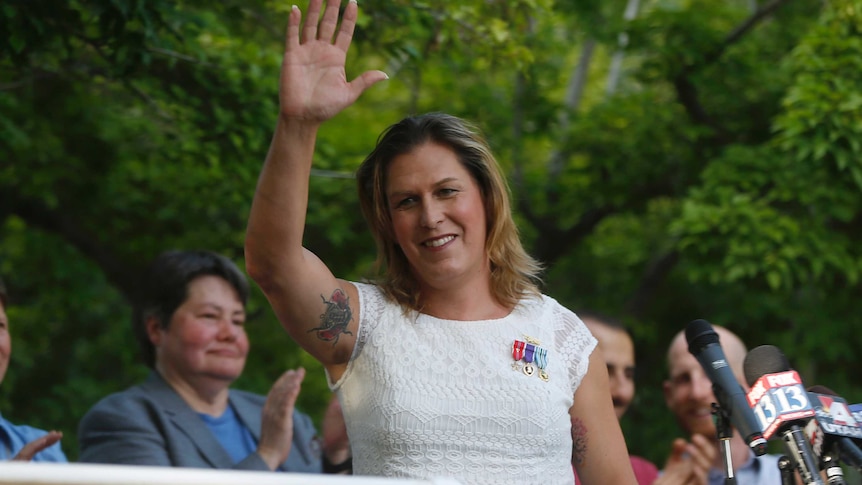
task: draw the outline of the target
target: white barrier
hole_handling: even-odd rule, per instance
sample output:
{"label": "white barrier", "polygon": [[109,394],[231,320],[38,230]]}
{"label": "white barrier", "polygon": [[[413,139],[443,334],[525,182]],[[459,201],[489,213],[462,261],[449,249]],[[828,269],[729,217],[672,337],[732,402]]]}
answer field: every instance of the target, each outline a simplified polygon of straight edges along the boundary
{"label": "white barrier", "polygon": [[67,464],[18,462],[0,462],[0,484],[31,485],[240,485],[244,484],[265,485],[460,485],[457,481],[447,478],[427,480],[403,479],[341,475],[307,474],[185,468],[71,463]]}

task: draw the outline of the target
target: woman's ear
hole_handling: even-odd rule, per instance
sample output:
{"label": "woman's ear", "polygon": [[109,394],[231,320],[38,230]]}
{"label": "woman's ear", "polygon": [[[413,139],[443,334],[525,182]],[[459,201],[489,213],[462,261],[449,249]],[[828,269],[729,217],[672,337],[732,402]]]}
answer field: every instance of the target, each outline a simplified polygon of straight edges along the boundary
{"label": "woman's ear", "polygon": [[146,318],[145,322],[145,326],[147,334],[151,343],[156,347],[160,345],[164,331],[161,327],[159,320],[155,315],[151,315]]}

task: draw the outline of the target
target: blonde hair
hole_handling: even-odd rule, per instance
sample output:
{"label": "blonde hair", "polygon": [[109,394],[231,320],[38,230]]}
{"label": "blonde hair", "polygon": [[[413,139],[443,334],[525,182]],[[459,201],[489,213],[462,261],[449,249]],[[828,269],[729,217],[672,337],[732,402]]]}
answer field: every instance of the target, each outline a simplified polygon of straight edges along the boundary
{"label": "blonde hair", "polygon": [[386,129],[380,137],[375,148],[362,163],[356,174],[361,209],[376,241],[378,250],[376,267],[382,276],[377,283],[387,296],[408,309],[421,310],[421,296],[418,285],[405,255],[395,241],[386,193],[388,167],[394,158],[410,152],[424,143],[433,142],[450,148],[480,187],[484,203],[487,223],[485,249],[490,261],[492,294],[502,304],[512,307],[522,298],[532,295],[538,296],[542,266],[526,252],[521,243],[517,227],[512,217],[508,187],[501,170],[487,143],[474,126],[457,117],[441,113],[429,113],[422,115],[408,117]]}

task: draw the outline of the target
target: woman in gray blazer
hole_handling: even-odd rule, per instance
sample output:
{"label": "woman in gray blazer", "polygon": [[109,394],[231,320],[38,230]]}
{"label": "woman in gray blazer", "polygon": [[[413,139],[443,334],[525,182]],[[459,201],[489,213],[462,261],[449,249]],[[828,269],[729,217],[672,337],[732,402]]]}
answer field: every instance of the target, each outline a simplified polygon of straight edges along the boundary
{"label": "woman in gray blazer", "polygon": [[80,462],[302,472],[341,471],[349,465],[349,446],[335,400],[324,424],[324,439],[320,443],[311,418],[293,408],[305,373],[303,369],[286,371],[274,384],[266,397],[228,388],[241,375],[249,348],[249,342],[244,328],[246,304],[249,290],[246,278],[230,260],[220,255],[204,251],[169,251],[157,257],[143,281],[143,287],[135,307],[133,327],[145,361],[153,371],[143,383],[102,399],[85,416],[79,424]]}

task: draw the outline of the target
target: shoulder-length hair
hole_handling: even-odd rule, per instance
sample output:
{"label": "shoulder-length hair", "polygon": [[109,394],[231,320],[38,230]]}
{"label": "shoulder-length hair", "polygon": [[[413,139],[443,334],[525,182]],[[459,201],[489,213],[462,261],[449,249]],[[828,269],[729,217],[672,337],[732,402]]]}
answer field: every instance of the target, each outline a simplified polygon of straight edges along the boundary
{"label": "shoulder-length hair", "polygon": [[486,141],[472,124],[454,116],[441,113],[430,113],[408,117],[386,129],[379,138],[375,148],[362,163],[356,174],[361,209],[376,241],[378,248],[376,266],[381,276],[377,282],[386,295],[404,307],[421,311],[421,296],[418,285],[403,250],[396,244],[386,191],[389,164],[397,157],[406,154],[425,143],[433,142],[450,148],[479,186],[484,203],[487,223],[485,249],[490,261],[492,294],[502,304],[512,308],[521,299],[529,295],[538,296],[542,266],[526,252],[521,243],[517,227],[512,216],[508,187],[501,170]]}

